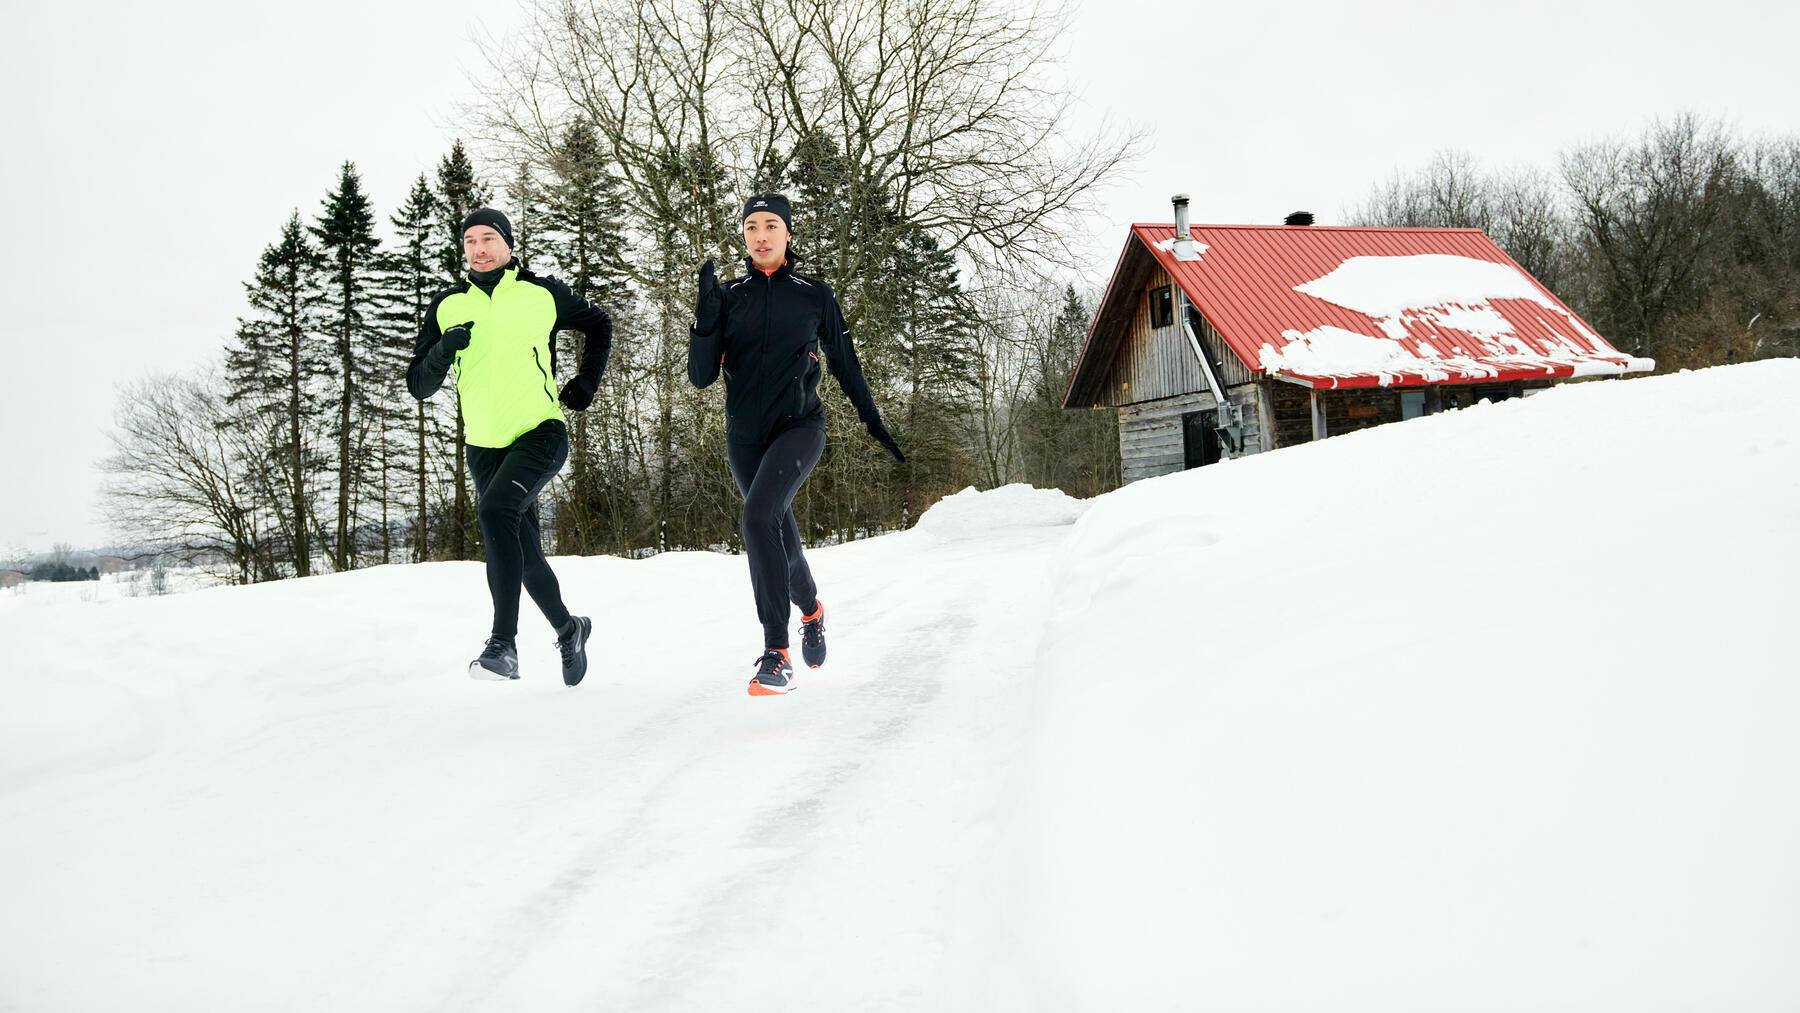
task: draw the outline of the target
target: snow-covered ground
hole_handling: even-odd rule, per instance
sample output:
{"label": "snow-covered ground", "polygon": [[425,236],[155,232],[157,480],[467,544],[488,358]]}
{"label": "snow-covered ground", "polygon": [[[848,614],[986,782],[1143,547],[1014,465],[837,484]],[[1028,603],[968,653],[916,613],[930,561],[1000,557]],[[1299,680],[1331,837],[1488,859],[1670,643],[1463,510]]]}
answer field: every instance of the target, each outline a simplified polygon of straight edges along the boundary
{"label": "snow-covered ground", "polygon": [[909,532],[812,552],[829,611],[830,662],[783,699],[744,695],[759,642],[743,559],[703,554],[557,560],[568,600],[597,621],[588,682],[563,688],[548,627],[527,612],[519,684],[472,682],[462,672],[485,632],[487,597],[477,564],[428,564],[154,598],[0,598],[0,1010],[1795,1010],[1800,998],[1800,676],[1792,635],[1800,544],[1800,361],[1778,361],[1675,376],[1576,385],[1146,482],[1085,503],[1021,486],[948,498]]}
{"label": "snow-covered ground", "polygon": [[0,591],[0,610],[28,609],[74,602],[93,603],[188,592],[222,585],[223,580],[201,570],[188,568],[163,569],[160,579],[152,569],[139,569],[101,575],[98,580],[57,582],[45,581],[26,581]]}

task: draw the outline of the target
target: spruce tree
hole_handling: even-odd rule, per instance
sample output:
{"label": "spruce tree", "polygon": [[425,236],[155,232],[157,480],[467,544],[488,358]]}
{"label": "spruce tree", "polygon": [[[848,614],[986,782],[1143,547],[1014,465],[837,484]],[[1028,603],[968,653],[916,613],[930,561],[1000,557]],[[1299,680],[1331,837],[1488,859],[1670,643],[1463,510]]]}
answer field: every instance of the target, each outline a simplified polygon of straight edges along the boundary
{"label": "spruce tree", "polygon": [[[599,138],[589,121],[578,117],[560,136],[540,191],[534,249],[556,266],[559,275],[577,295],[605,309],[618,329],[624,321],[629,295],[624,254],[620,188],[600,148]],[[637,522],[635,504],[629,486],[627,443],[613,413],[627,396],[623,387],[633,373],[627,342],[617,342],[591,409],[570,415],[570,474],[555,512],[554,530],[558,552],[588,553],[627,548]],[[584,337],[568,331],[559,340],[561,354],[570,365],[578,364],[584,351]]]}
{"label": "spruce tree", "polygon": [[[870,346],[877,374],[885,383],[895,420],[889,426],[909,449],[899,523],[904,527],[938,499],[968,485],[976,477],[957,421],[969,417],[971,404],[988,411],[992,384],[984,384],[986,361],[976,345],[977,314],[962,285],[955,259],[927,232],[911,225],[886,228],[885,234],[898,234],[868,295],[871,301],[884,304],[865,318],[863,345]],[[886,468],[886,459],[876,455],[875,462]]]}
{"label": "spruce tree", "polygon": [[[440,268],[453,283],[463,276],[465,261],[460,225],[472,211],[482,206],[486,199],[485,191],[476,178],[474,169],[459,138],[455,143],[450,154],[443,158],[437,172],[438,218],[444,243],[440,248]],[[455,429],[457,456],[452,541],[454,558],[470,559],[470,536],[473,522],[468,486],[466,463],[460,450],[465,438],[465,425],[459,398],[457,405]]]}
{"label": "spruce tree", "polygon": [[1020,440],[1027,481],[1042,488],[1057,488],[1079,497],[1096,495],[1117,487],[1119,467],[1115,413],[1109,410],[1073,411],[1060,407],[1093,314],[1071,284],[1062,293],[1060,308],[1034,350],[1033,375],[1020,422]]}
{"label": "spruce tree", "polygon": [[794,246],[805,254],[807,272],[824,277],[836,291],[868,385],[892,432],[907,450],[909,463],[898,469],[880,452],[870,454],[852,406],[828,379],[820,385],[835,436],[816,470],[821,502],[830,506],[813,520],[831,533],[843,537],[908,523],[931,501],[967,484],[973,475],[956,424],[967,414],[972,368],[970,313],[954,259],[929,234],[902,218],[892,194],[875,188],[829,137],[813,135],[796,142],[785,161],[785,185],[794,202],[798,231]]}
{"label": "spruce tree", "polygon": [[460,138],[454,144],[451,152],[441,160],[437,173],[437,219],[440,224],[442,245],[439,250],[439,267],[452,284],[463,276],[466,261],[461,234],[461,224],[472,211],[483,206],[487,199],[487,191],[476,178],[474,167]]}
{"label": "spruce tree", "polygon": [[326,196],[317,224],[310,229],[326,261],[330,301],[326,326],[331,335],[339,385],[329,406],[335,419],[333,435],[336,446],[337,494],[337,530],[333,558],[336,569],[345,571],[355,564],[356,527],[360,520],[359,499],[365,480],[382,462],[371,461],[387,428],[371,371],[380,353],[381,340],[375,325],[375,299],[380,287],[378,241],[374,233],[374,213],[352,162],[342,164],[338,188]]}
{"label": "spruce tree", "polygon": [[644,312],[637,314],[644,331],[639,388],[651,400],[647,408],[651,430],[648,443],[638,454],[650,529],[649,544],[660,550],[678,547],[703,547],[736,537],[735,509],[724,506],[736,498],[719,449],[723,418],[719,399],[710,392],[695,391],[687,381],[686,361],[696,273],[702,260],[737,245],[737,221],[731,212],[735,199],[727,187],[727,171],[715,152],[694,145],[658,151],[654,165],[655,185],[664,196],[663,221],[651,232],[639,258]]}
{"label": "spruce tree", "polygon": [[[396,377],[401,376],[409,364],[425,312],[442,281],[437,258],[437,226],[438,202],[423,174],[416,181],[406,201],[390,219],[398,242],[385,261],[388,298],[382,308],[381,331],[389,345],[384,361],[390,363]],[[443,461],[446,449],[452,458],[458,457],[444,418],[443,400],[415,401],[408,413],[412,429],[405,472],[415,483],[415,517],[412,534],[413,558],[417,563],[431,558],[431,475],[452,472],[456,463]]]}
{"label": "spruce tree", "polygon": [[624,257],[621,189],[601,149],[599,136],[586,118],[578,118],[560,135],[550,168],[550,177],[542,188],[538,250],[556,264],[560,275],[576,294],[612,312],[623,306],[628,294]]}
{"label": "spruce tree", "polygon": [[539,251],[537,240],[538,227],[537,218],[538,205],[541,199],[541,189],[528,160],[520,160],[516,171],[504,189],[510,212],[508,216],[513,235],[512,251],[522,264],[529,262]]}
{"label": "spruce tree", "polygon": [[324,261],[311,245],[296,210],[284,227],[280,239],[263,251],[254,279],[244,285],[253,316],[241,319],[225,360],[230,391],[226,402],[239,411],[235,423],[270,433],[267,488],[277,494],[271,503],[286,539],[296,576],[311,574],[313,506],[312,476],[323,470],[323,463],[314,451],[321,412],[320,390],[333,373],[328,345],[316,337],[322,310]]}

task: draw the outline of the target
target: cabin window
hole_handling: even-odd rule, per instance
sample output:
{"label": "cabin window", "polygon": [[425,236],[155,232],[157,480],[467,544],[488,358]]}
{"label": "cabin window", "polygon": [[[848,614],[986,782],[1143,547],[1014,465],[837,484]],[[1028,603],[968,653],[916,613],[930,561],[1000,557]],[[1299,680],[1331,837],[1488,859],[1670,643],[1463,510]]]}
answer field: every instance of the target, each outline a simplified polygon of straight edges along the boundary
{"label": "cabin window", "polygon": [[1421,417],[1425,414],[1425,393],[1421,391],[1401,391],[1400,396],[1401,419],[1406,420]]}
{"label": "cabin window", "polygon": [[1160,328],[1172,326],[1174,322],[1174,311],[1171,285],[1164,285],[1150,291],[1150,305],[1151,327]]}

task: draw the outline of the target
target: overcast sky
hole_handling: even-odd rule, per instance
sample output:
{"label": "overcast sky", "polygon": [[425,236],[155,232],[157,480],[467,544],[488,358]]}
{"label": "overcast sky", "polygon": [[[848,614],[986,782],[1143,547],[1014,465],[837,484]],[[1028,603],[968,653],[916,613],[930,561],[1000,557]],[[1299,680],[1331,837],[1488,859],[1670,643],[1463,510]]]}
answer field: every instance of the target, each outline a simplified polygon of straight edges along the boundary
{"label": "overcast sky", "polygon": [[[482,65],[476,38],[507,33],[525,19],[517,3],[446,0],[411,5],[327,0],[288,5],[192,2],[35,5],[4,1],[11,96],[0,108],[0,190],[11,202],[0,336],[6,371],[0,406],[0,559],[60,542],[93,547],[108,541],[96,495],[118,386],[156,372],[183,372],[214,357],[243,311],[243,282],[292,209],[311,219],[345,159],[356,163],[384,224],[418,173],[431,171],[463,129],[455,117]],[[1101,194],[1101,211],[1079,237],[1096,285],[1108,277],[1130,221],[1170,221],[1169,195],[1190,192],[1195,222],[1278,222],[1289,210],[1312,209],[1328,225],[1398,168],[1409,173],[1445,147],[1469,151],[1484,167],[1554,166],[1559,150],[1687,111],[1723,120],[1745,135],[1800,133],[1790,44],[1800,33],[1800,4],[1727,0],[1707,4],[1570,0],[1461,5],[1411,0],[1210,4],[1076,0],[1059,73],[1082,102],[1068,123],[1079,134],[1108,124],[1147,131],[1139,159]]]}

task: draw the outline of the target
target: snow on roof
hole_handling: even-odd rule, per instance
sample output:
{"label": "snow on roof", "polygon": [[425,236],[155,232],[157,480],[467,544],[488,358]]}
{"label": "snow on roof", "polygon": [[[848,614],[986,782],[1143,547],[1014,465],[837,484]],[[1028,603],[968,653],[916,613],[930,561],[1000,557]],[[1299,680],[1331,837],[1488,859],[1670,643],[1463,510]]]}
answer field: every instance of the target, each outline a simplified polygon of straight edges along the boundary
{"label": "snow on roof", "polygon": [[1193,226],[1192,234],[1205,259],[1175,256],[1172,225],[1137,224],[1133,234],[1172,277],[1248,368],[1317,386],[1343,387],[1619,374],[1654,369],[1654,361],[1619,352],[1475,229]]}
{"label": "snow on roof", "polygon": [[1179,246],[1176,238],[1172,237],[1156,244],[1157,248],[1169,253],[1178,261],[1199,261],[1209,248],[1203,243],[1191,240],[1186,249]]}
{"label": "snow on roof", "polygon": [[1397,317],[1406,311],[1453,304],[1471,306],[1485,303],[1491,298],[1515,298],[1531,300],[1554,310],[1559,308],[1516,266],[1443,253],[1405,256],[1359,256],[1349,258],[1324,277],[1293,287],[1299,291],[1372,317]]}

